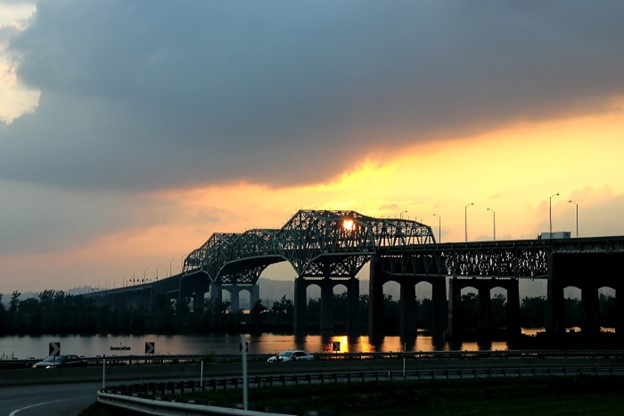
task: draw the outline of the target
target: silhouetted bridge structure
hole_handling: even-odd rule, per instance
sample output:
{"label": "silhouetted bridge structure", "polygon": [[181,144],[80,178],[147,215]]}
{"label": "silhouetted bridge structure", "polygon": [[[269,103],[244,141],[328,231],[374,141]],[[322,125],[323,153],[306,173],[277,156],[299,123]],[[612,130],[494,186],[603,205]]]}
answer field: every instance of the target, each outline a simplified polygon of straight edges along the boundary
{"label": "silhouetted bridge structure", "polygon": [[357,330],[360,321],[358,272],[370,260],[370,271],[368,316],[369,334],[375,335],[383,333],[383,284],[393,281],[400,285],[400,335],[411,336],[416,333],[416,285],[424,281],[432,286],[432,326],[434,336],[461,334],[461,290],[469,287],[478,290],[480,309],[479,327],[488,329],[490,322],[490,294],[492,289],[501,288],[507,291],[507,330],[510,336],[520,335],[519,314],[520,308],[519,279],[547,279],[547,297],[549,308],[547,332],[553,334],[565,333],[564,288],[575,287],[581,290],[584,315],[582,333],[598,333],[599,288],[613,288],[616,293],[616,333],[624,334],[624,303],[617,298],[624,286],[624,236],[612,237],[455,243],[437,244],[430,226],[406,219],[382,219],[365,216],[353,211],[324,211],[300,210],[281,229],[255,229],[240,233],[216,233],[186,257],[182,273],[159,281],[88,294],[101,302],[150,307],[155,296],[163,294],[178,301],[193,299],[193,305],[202,305],[206,292],[214,299],[221,299],[223,289],[231,294],[231,311],[239,310],[239,292],[249,291],[251,306],[259,299],[258,279],[263,271],[272,264],[288,261],[296,272],[294,281],[295,331],[307,330],[307,287],[318,285],[321,291],[321,330],[331,330],[334,325],[332,301],[334,286],[341,285],[347,288],[348,310],[346,319],[348,332]]}

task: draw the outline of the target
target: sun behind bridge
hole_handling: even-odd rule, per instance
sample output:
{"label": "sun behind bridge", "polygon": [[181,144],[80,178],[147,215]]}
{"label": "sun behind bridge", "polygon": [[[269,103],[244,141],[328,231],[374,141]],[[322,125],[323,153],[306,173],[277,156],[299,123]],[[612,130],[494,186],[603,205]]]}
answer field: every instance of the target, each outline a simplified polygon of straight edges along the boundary
{"label": "sun behind bridge", "polygon": [[345,231],[352,231],[354,228],[354,222],[352,219],[346,218],[342,220],[342,226]]}

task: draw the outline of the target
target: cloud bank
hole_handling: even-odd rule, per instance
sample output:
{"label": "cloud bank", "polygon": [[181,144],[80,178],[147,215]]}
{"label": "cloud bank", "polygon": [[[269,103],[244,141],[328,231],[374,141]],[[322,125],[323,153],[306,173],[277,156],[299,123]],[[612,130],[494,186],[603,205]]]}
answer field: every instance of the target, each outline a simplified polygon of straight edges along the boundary
{"label": "cloud bank", "polygon": [[18,75],[26,86],[42,93],[36,110],[0,127],[0,179],[44,185],[62,189],[137,191],[243,181],[279,186],[321,182],[373,155],[389,155],[417,142],[452,137],[520,121],[542,120],[607,109],[621,102],[624,88],[624,2],[553,1],[549,2],[449,1],[322,1],[204,2],[63,0],[38,2],[36,15],[28,28],[10,39],[11,56],[19,57]]}

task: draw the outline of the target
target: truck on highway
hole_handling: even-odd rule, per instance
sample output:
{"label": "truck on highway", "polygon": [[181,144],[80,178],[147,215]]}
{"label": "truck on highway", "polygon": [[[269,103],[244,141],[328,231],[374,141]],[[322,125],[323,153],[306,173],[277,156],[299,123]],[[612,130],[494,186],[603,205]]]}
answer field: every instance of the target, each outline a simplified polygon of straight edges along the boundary
{"label": "truck on highway", "polygon": [[543,232],[539,234],[538,233],[537,239],[540,240],[561,239],[567,239],[571,238],[571,232],[567,231],[560,231],[558,232]]}

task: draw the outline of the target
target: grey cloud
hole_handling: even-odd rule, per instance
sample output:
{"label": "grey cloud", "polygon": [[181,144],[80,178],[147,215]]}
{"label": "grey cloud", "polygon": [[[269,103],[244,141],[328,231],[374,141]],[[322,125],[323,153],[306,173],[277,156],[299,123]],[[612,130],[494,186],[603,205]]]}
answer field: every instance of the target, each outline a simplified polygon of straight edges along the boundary
{"label": "grey cloud", "polygon": [[392,149],[419,141],[489,128],[520,119],[544,119],[604,108],[624,90],[624,3],[617,1],[586,2],[412,1],[377,2],[371,1],[258,2],[69,1],[40,2],[34,25],[11,43],[12,50],[22,56],[20,75],[27,84],[43,91],[38,111],[0,128],[0,178],[84,189],[136,189],[184,186],[243,180],[280,186],[326,179],[371,152]]}
{"label": "grey cloud", "polygon": [[149,225],[161,220],[167,210],[167,205],[160,200],[157,208],[149,205],[149,198],[138,199],[126,194],[98,193],[78,193],[15,183],[0,182],[4,197],[0,206],[0,254],[7,255],[19,253],[37,253],[71,247],[79,247],[89,240],[106,233],[113,233],[129,226],[141,226],[150,221]]}

